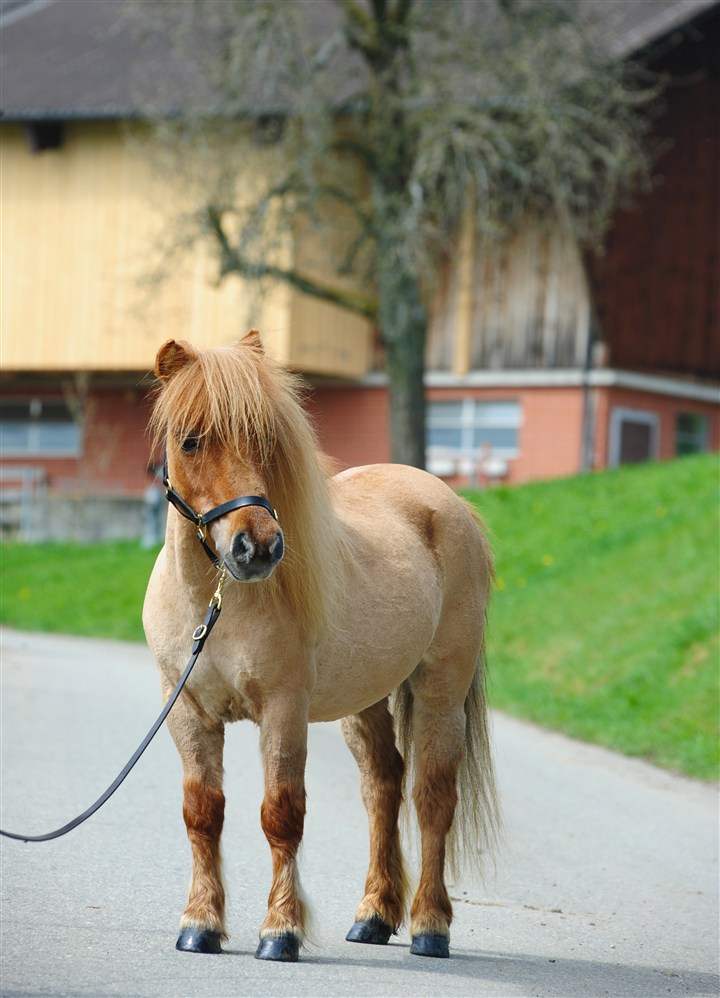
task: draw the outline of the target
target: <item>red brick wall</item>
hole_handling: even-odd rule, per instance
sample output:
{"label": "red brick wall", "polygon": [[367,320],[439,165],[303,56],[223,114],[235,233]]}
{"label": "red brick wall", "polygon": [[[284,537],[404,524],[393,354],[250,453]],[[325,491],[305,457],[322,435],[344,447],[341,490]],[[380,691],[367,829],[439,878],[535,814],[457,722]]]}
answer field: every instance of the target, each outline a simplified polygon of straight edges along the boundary
{"label": "red brick wall", "polygon": [[[452,400],[470,397],[489,400],[519,400],[523,411],[523,422],[519,436],[519,458],[509,462],[508,482],[516,483],[542,477],[547,478],[574,474],[579,470],[582,399],[577,388],[541,389],[481,389],[463,388],[435,389],[428,390],[429,400]],[[314,419],[322,447],[344,467],[391,460],[387,421],[387,394],[383,388],[357,386],[315,390],[309,407]]]}
{"label": "red brick wall", "polygon": [[[74,458],[34,456],[3,458],[3,466],[29,466],[45,468],[48,486],[55,491],[101,494],[134,495],[141,494],[150,482],[146,469],[150,459],[146,430],[150,409],[145,388],[114,388],[92,390],[86,403],[81,457]],[[56,385],[28,390],[12,390],[12,396],[45,397],[62,396]]]}
{"label": "red brick wall", "polygon": [[82,489],[95,490],[94,483],[102,483],[99,491],[122,494],[139,494],[151,483],[146,469],[150,461],[149,444],[146,431],[150,410],[145,391],[137,389],[122,389],[95,392],[90,400],[89,418],[86,425],[83,461],[79,471],[79,484]]}
{"label": "red brick wall", "polygon": [[307,408],[313,419],[322,449],[336,460],[341,468],[390,461],[387,393],[384,388],[347,386],[349,387],[317,388],[310,397]]}
{"label": "red brick wall", "polygon": [[523,412],[523,424],[520,435],[520,455],[513,464],[509,481],[517,483],[543,478],[551,478],[572,475],[579,472],[581,456],[582,394],[580,388],[541,388],[537,389],[526,389],[517,393]]}
{"label": "red brick wall", "polygon": [[[467,388],[431,389],[427,392],[430,400],[452,400],[470,397],[489,400],[519,400],[524,419],[519,436],[519,456],[509,462],[507,480],[508,484],[573,475],[580,471],[583,397],[580,387],[554,388],[479,389]],[[390,451],[387,427],[387,396],[382,388],[348,387],[314,390],[310,406],[323,448],[343,467],[389,460]],[[600,388],[591,390],[591,399],[595,409],[595,438],[593,450],[593,469],[602,469],[608,464],[610,420],[613,407],[624,407],[657,413],[660,419],[659,458],[664,459],[675,457],[675,425],[678,412],[700,413],[710,418],[710,450],[720,450],[720,414],[716,406],[632,389]],[[452,484],[466,484],[454,479]]]}
{"label": "red brick wall", "polygon": [[[50,487],[58,491],[134,495],[140,495],[150,482],[146,469],[151,459],[146,431],[150,409],[144,388],[95,389],[90,396],[82,459],[5,459],[2,464],[43,465],[47,470]],[[506,481],[511,484],[576,474],[580,466],[582,411],[582,393],[579,387],[555,388],[480,389],[476,388],[429,389],[428,397],[432,400],[465,398],[519,400],[524,419],[519,434],[519,457],[510,461]],[[342,467],[390,460],[387,395],[383,387],[348,387],[316,388],[309,397],[308,410],[315,423],[322,448]],[[608,465],[610,418],[614,407],[634,408],[657,413],[660,420],[660,459],[675,457],[675,425],[678,412],[699,413],[710,417],[710,449],[720,451],[720,410],[710,403],[697,403],[666,396],[620,388],[592,389],[596,428],[593,466],[599,469]],[[37,390],[29,394],[51,395]]]}
{"label": "red brick wall", "polygon": [[698,402],[657,394],[621,388],[600,389],[600,403],[598,411],[595,453],[596,467],[607,467],[610,455],[610,424],[613,408],[635,409],[656,414],[659,418],[659,441],[658,458],[662,461],[676,456],[676,420],[679,413],[689,413],[707,416],[709,423],[709,448],[713,451],[720,451],[720,412],[715,404],[704,402]]}

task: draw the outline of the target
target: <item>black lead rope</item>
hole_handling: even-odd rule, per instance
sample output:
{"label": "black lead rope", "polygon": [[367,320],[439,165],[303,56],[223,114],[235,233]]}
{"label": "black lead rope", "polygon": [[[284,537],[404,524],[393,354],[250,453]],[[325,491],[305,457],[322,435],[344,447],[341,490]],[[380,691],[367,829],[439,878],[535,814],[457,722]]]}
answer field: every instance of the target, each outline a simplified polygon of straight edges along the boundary
{"label": "black lead rope", "polygon": [[172,694],[158,717],[142,742],[116,778],[94,804],[67,824],[56,830],[42,835],[32,836],[0,830],[0,835],[9,838],[26,842],[39,842],[48,841],[61,837],[84,822],[100,809],[119,787],[131,771],[162,725],[181,692],[203,648],[205,642],[220,615],[225,574],[224,570],[220,577],[216,591],[210,603],[203,623],[194,630],[193,637],[194,642],[191,656]]}
{"label": "black lead rope", "polygon": [[166,499],[186,518],[196,524],[197,536],[207,556],[220,571],[217,588],[209,605],[204,622],[194,630],[192,654],[178,683],[157,719],[144,739],[117,777],[94,804],[67,824],[52,832],[37,836],[24,835],[0,830],[1,836],[26,842],[37,842],[48,841],[61,837],[80,825],[98,811],[120,786],[131,771],[162,725],[181,692],[194,666],[208,636],[220,615],[226,572],[219,559],[206,542],[206,526],[232,510],[251,505],[263,507],[277,520],[277,512],[264,496],[246,495],[226,502],[204,514],[198,514],[188,502],[170,485],[166,453],[163,462],[163,481]]}

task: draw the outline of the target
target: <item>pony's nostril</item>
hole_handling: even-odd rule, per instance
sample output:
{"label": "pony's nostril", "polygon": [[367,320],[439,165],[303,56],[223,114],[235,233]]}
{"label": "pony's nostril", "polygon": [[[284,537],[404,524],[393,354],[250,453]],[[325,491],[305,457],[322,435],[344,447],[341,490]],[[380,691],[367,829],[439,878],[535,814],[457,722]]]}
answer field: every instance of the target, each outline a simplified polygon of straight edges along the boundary
{"label": "pony's nostril", "polygon": [[276,536],[275,539],[268,549],[269,556],[274,562],[278,562],[282,559],[284,552],[284,541],[282,533],[279,531]]}
{"label": "pony's nostril", "polygon": [[243,531],[236,534],[232,543],[232,554],[236,561],[241,564],[248,564],[252,558],[255,552],[255,547],[246,533]]}

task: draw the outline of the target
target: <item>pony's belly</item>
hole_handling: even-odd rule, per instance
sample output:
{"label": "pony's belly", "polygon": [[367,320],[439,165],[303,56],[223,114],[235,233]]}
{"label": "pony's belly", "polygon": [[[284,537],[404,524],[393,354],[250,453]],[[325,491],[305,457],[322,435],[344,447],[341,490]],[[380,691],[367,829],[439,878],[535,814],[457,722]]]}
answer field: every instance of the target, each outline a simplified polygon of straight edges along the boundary
{"label": "pony's belly", "polygon": [[322,688],[311,696],[308,719],[311,723],[334,721],[344,717],[358,713],[389,696],[414,670],[417,662],[402,669],[398,670],[394,677],[390,673],[384,672],[385,682],[378,682],[379,675],[373,676],[376,682],[370,685],[361,681],[347,683],[342,690],[333,689],[329,690]]}
{"label": "pony's belly", "polygon": [[357,713],[386,697],[414,672],[432,640],[437,618],[436,609],[428,599],[419,605],[388,606],[385,613],[377,612],[365,625],[350,632],[340,629],[318,653],[316,680],[310,697],[309,716],[310,721],[327,721]]}
{"label": "pony's belly", "polygon": [[447,488],[418,470],[391,466],[347,470],[335,479],[338,490],[338,511],[355,541],[354,560],[348,565],[342,605],[338,608],[335,626],[318,651],[316,682],[310,698],[310,721],[333,720],[359,712],[386,697],[415,671],[434,639],[446,597],[446,581],[424,524],[432,519],[439,504],[435,496],[417,495],[417,482],[433,492]]}

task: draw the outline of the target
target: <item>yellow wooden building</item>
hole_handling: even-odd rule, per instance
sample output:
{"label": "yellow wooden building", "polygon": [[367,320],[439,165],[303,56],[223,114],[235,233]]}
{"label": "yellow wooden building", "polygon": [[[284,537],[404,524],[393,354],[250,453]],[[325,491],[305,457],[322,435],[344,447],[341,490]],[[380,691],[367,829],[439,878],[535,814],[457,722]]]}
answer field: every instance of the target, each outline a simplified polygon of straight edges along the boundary
{"label": "yellow wooden building", "polygon": [[[3,124],[0,131],[0,196],[2,203],[2,368],[3,372],[60,371],[122,372],[151,370],[158,344],[171,337],[185,338],[202,347],[228,342],[246,333],[249,324],[261,326],[267,346],[280,361],[313,374],[358,378],[369,371],[372,333],[368,322],[289,288],[279,288],[252,309],[253,294],[236,275],[219,283],[210,243],[200,243],[187,253],[177,253],[172,263],[163,260],[182,188],[155,166],[141,129],[116,121],[75,121],[64,124],[58,146],[37,152],[30,150],[27,124]],[[252,173],[254,148],[248,141],[246,169]],[[155,279],[161,266],[165,277]]]}

